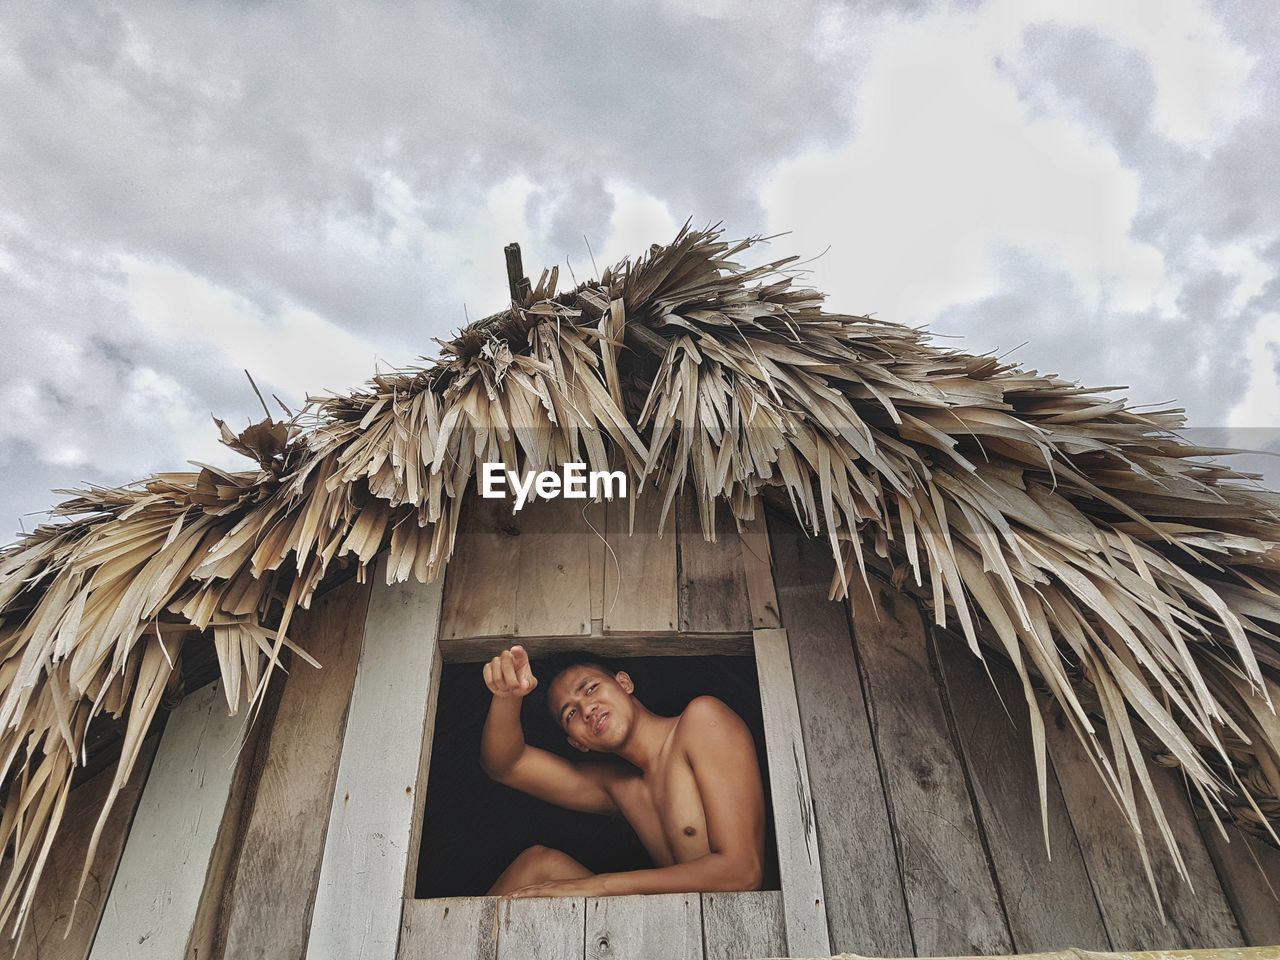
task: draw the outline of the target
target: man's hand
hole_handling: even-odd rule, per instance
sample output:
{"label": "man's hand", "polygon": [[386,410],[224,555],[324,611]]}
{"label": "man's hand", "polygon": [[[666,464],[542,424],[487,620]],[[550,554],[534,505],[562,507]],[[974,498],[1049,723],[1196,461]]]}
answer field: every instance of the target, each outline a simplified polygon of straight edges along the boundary
{"label": "man's hand", "polygon": [[524,698],[536,688],[538,682],[531,669],[527,652],[521,645],[514,645],[484,665],[483,674],[487,687],[496,698]]}

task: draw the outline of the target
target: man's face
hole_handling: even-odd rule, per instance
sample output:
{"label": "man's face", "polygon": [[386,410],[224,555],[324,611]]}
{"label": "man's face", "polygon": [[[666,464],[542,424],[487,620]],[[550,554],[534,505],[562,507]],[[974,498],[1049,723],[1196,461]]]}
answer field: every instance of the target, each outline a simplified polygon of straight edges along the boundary
{"label": "man's face", "polygon": [[634,718],[633,682],[626,672],[611,674],[590,666],[572,666],[556,677],[549,691],[549,704],[571,745],[582,751],[613,752],[625,741]]}

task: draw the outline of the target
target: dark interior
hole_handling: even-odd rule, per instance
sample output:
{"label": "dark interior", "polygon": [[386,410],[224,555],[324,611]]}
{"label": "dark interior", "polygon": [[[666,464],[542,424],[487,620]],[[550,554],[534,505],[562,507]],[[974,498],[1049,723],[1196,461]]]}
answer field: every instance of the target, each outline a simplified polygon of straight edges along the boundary
{"label": "dark interior", "polygon": [[[415,894],[418,898],[483,895],[506,867],[524,848],[537,843],[564,851],[597,873],[653,867],[651,860],[626,822],[620,818],[567,811],[491,781],[479,766],[479,741],[491,697],[483,682],[481,663],[446,664],[442,669]],[[706,694],[717,696],[741,716],[753,733],[766,793],[766,846],[765,889],[778,889],[778,873],[758,684],[754,658],[748,656],[638,657],[614,662],[627,671],[636,683],[636,697],[657,715],[675,716],[695,697]],[[583,755],[569,746],[538,696],[546,687],[542,684],[523,706],[525,741],[573,760]]]}

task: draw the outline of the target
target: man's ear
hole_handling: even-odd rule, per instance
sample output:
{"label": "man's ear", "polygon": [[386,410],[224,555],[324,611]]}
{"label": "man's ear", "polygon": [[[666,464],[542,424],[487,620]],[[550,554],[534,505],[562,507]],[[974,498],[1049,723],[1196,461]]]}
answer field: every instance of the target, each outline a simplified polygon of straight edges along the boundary
{"label": "man's ear", "polygon": [[567,737],[567,742],[576,749],[582,752],[590,752],[590,748],[571,736]]}
{"label": "man's ear", "polygon": [[633,681],[629,674],[624,671],[618,671],[615,676],[616,681],[626,693],[630,694],[634,693],[635,686]]}

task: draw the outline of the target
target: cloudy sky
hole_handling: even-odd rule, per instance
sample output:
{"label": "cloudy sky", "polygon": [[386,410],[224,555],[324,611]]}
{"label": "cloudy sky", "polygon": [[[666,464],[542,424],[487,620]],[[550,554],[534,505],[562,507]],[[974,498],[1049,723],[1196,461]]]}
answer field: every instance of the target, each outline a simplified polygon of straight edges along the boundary
{"label": "cloudy sky", "polygon": [[1124,384],[1133,403],[1183,405],[1193,427],[1280,450],[1280,25],[1270,3],[991,0],[983,3],[640,2],[281,3],[139,2],[80,4],[24,2],[0,5],[0,543],[37,522],[55,487],[128,482],[192,459],[235,466],[238,458],[218,445],[210,413],[241,426],[261,413],[241,369],[291,405],[433,351],[432,339],[504,304],[503,243],[520,240],[528,268],[565,261],[581,280],[603,263],[671,239],[681,222],[724,222],[730,236],[789,231],[771,250],[815,256],[811,278],[837,308],[930,327],[978,353],[993,350],[1091,385]]}

